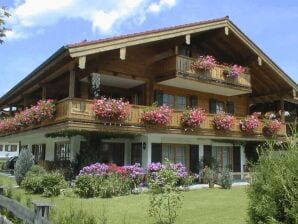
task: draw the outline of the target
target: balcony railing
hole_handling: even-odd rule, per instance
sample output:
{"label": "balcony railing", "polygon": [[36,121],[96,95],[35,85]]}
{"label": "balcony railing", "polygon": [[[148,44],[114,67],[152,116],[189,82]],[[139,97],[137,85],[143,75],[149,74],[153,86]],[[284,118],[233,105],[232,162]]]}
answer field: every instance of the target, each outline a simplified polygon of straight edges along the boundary
{"label": "balcony railing", "polygon": [[[61,121],[65,119],[72,119],[77,121],[90,122],[102,123],[96,117],[92,109],[93,105],[93,100],[75,99],[66,99],[61,101],[57,105],[57,116],[56,121]],[[143,112],[146,106],[136,105],[132,105],[129,117],[123,125],[124,126],[135,126],[142,127],[141,118]],[[206,119],[200,126],[199,131],[210,132],[214,131],[213,122],[214,114],[208,114]],[[181,129],[180,120],[182,111],[176,111],[173,115],[170,123],[167,129]],[[244,117],[236,117],[236,124],[231,128],[231,132],[236,132],[239,134],[244,134],[240,129],[239,123],[241,119],[244,119]],[[254,133],[256,135],[262,135],[262,128],[260,125]],[[285,131],[285,124],[282,129],[278,134],[282,135]]]}
{"label": "balcony railing", "polygon": [[[56,124],[63,123],[67,121],[73,121],[77,124],[80,124],[82,129],[88,129],[91,125],[93,130],[97,130],[97,128],[101,128],[101,130],[108,130],[106,127],[98,126],[103,124],[108,125],[108,123],[98,120],[92,108],[94,101],[90,100],[74,98],[66,98],[66,99],[59,101],[56,106],[56,118],[53,120],[46,120],[41,123],[22,128],[19,130],[6,133],[0,133],[0,136],[8,135],[20,132]],[[226,135],[241,137],[262,137],[262,126],[258,127],[253,134],[247,135],[240,130],[239,122],[245,117],[236,117],[236,122],[229,132],[219,132],[214,129],[213,123],[214,115],[209,113],[206,120],[202,123],[197,131],[198,131],[207,136],[210,135]],[[112,126],[113,131],[121,131],[142,132],[142,133],[147,131],[143,128],[155,128],[153,127],[146,127],[142,124],[141,119],[143,113],[147,106],[135,105],[131,105],[130,113],[127,120],[120,125],[118,124]],[[180,123],[180,119],[183,111],[175,111],[170,122],[169,126],[158,130],[156,132],[162,131],[168,133],[183,133],[184,131]],[[284,136],[286,132],[286,125],[282,124],[282,128],[278,133],[279,136]],[[124,127],[127,129],[122,129]]]}
{"label": "balcony railing", "polygon": [[251,89],[251,83],[250,74],[242,74],[237,77],[227,77],[224,71],[224,67],[220,65],[216,66],[213,70],[208,70],[196,71],[192,69],[192,65],[197,59],[189,57],[186,56],[178,55],[176,56],[169,57],[155,63],[153,68],[153,72],[161,78],[174,72],[177,76],[186,78],[190,78],[196,80],[206,82],[225,84],[230,86],[239,87],[247,89]]}

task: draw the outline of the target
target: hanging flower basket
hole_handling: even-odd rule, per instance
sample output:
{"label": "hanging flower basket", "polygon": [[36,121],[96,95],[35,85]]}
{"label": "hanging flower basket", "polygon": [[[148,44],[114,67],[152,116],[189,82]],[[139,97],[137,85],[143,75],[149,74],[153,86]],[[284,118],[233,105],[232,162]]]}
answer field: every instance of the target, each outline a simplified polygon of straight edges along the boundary
{"label": "hanging flower basket", "polygon": [[194,108],[183,112],[183,113],[181,117],[181,126],[186,130],[192,130],[198,128],[202,122],[206,120],[206,114],[204,110],[200,108]]}
{"label": "hanging flower basket", "polygon": [[124,101],[122,98],[118,99],[114,99],[102,97],[99,99],[95,100],[93,107],[95,113],[97,118],[102,121],[111,123],[112,122],[121,123],[125,121],[128,117],[130,112],[130,105],[128,101]]}
{"label": "hanging flower basket", "polygon": [[141,119],[142,123],[148,126],[167,126],[170,122],[172,117],[173,111],[169,106],[165,105],[159,107],[153,106],[143,113]]}
{"label": "hanging flower basket", "polygon": [[235,123],[235,117],[232,115],[228,114],[224,112],[222,112],[220,113],[215,115],[213,120],[215,129],[219,130],[223,130],[226,131],[231,129]]}
{"label": "hanging flower basket", "polygon": [[242,132],[249,134],[253,133],[260,125],[259,115],[260,117],[261,113],[257,112],[255,112],[250,116],[245,119],[240,121],[240,128]]}

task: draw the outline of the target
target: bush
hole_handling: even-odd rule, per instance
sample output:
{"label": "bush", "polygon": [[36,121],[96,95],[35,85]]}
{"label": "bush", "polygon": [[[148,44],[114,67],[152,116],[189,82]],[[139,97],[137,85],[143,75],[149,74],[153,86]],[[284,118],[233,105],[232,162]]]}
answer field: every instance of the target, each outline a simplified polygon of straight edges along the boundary
{"label": "bush", "polygon": [[266,142],[268,143],[260,148],[262,153],[259,153],[259,162],[253,166],[252,183],[248,191],[248,195],[250,200],[249,205],[249,219],[250,223],[267,224],[271,223],[288,224],[294,224],[298,223],[298,192],[297,188],[298,184],[297,174],[298,168],[298,150],[297,143],[287,142],[281,151],[274,151],[275,142]]}
{"label": "bush", "polygon": [[75,193],[76,193],[81,197],[89,198],[90,197],[96,197],[99,195],[96,182],[98,181],[96,179],[100,177],[98,177],[92,176],[88,174],[83,174],[78,176],[77,175],[75,186]]}
{"label": "bush", "polygon": [[21,185],[25,190],[35,194],[40,194],[44,191],[42,183],[44,177],[46,173],[45,169],[40,166],[36,165],[35,165],[31,167],[31,168],[27,173]]}
{"label": "bush", "polygon": [[17,161],[15,165],[15,178],[18,185],[21,185],[21,183],[25,177],[26,174],[33,165],[34,164],[34,160],[33,155],[30,150],[26,149],[25,149],[21,151]]}
{"label": "bush", "polygon": [[230,189],[232,186],[232,177],[231,173],[229,169],[223,169],[223,170],[221,174],[220,183],[223,189]]}
{"label": "bush", "polygon": [[173,224],[177,217],[177,213],[179,209],[182,205],[182,197],[180,192],[177,186],[178,180],[179,182],[179,177],[177,173],[177,169],[171,164],[167,161],[165,165],[162,166],[157,175],[152,175],[149,179],[149,185],[151,189],[150,206],[148,211],[149,215],[155,219],[157,223],[166,224]]}
{"label": "bush", "polygon": [[63,175],[59,172],[55,171],[56,172],[53,172],[45,174],[42,180],[43,191],[43,195],[48,197],[53,196],[57,196],[60,194],[60,190],[67,187],[67,183],[65,180]]}

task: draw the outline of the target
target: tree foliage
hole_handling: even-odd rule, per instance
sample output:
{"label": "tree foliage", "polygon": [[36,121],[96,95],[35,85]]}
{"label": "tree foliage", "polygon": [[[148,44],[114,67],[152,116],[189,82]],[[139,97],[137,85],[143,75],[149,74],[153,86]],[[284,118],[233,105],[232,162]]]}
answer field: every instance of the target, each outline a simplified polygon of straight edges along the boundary
{"label": "tree foliage", "polygon": [[1,6],[3,7],[0,7],[0,44],[2,44],[4,40],[3,40],[6,36],[6,31],[10,30],[6,27],[6,20],[9,16],[10,18],[10,13],[8,12],[6,7],[5,6]]}

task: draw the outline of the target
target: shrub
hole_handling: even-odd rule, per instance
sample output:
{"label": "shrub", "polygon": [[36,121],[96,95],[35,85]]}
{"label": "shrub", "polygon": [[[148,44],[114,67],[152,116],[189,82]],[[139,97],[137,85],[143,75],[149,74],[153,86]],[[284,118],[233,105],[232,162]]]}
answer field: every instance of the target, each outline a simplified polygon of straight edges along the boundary
{"label": "shrub", "polygon": [[225,170],[224,168],[221,174],[220,183],[223,189],[230,189],[232,186],[232,176],[230,170],[225,168]]}
{"label": "shrub", "polygon": [[150,204],[149,211],[148,209],[149,216],[153,217],[156,221],[158,223],[170,224],[174,223],[177,217],[177,213],[179,209],[182,205],[182,198],[181,193],[177,187],[177,182],[179,181],[179,177],[177,174],[177,169],[171,164],[167,161],[161,168],[158,172],[158,176],[152,176],[149,179],[149,185],[151,189]]}
{"label": "shrub", "polygon": [[67,187],[67,183],[65,180],[63,175],[59,172],[55,171],[56,172],[53,172],[45,174],[42,180],[43,191],[43,195],[48,197],[53,196],[57,196],[60,194],[60,190]]}
{"label": "shrub", "polygon": [[43,193],[44,189],[42,183],[44,177],[46,173],[45,168],[44,170],[41,166],[35,165],[31,167],[31,168],[27,173],[21,185],[25,190],[35,194],[39,194]]}
{"label": "shrub", "polygon": [[78,176],[77,176],[75,184],[75,193],[79,195],[81,197],[89,198],[90,197],[95,197],[99,195],[98,188],[97,190],[96,178],[100,178],[87,174],[82,174]]}
{"label": "shrub", "polygon": [[21,151],[17,161],[16,160],[15,169],[15,178],[18,185],[21,185],[21,183],[25,177],[26,174],[33,165],[34,164],[34,160],[33,155],[30,150],[26,149],[25,149]]}
{"label": "shrub", "polygon": [[269,223],[290,224],[294,224],[298,223],[298,206],[297,202],[298,198],[298,193],[297,189],[298,183],[297,175],[298,165],[298,150],[297,143],[289,141],[282,146],[283,151],[273,151],[276,144],[274,141],[266,144],[259,148],[259,162],[253,166],[252,183],[248,190],[249,202],[249,219],[250,223],[256,223],[265,224]]}
{"label": "shrub", "polygon": [[210,168],[207,166],[206,165],[202,171],[202,179],[203,183],[208,183],[209,185],[209,187],[213,187],[215,182],[215,171]]}

